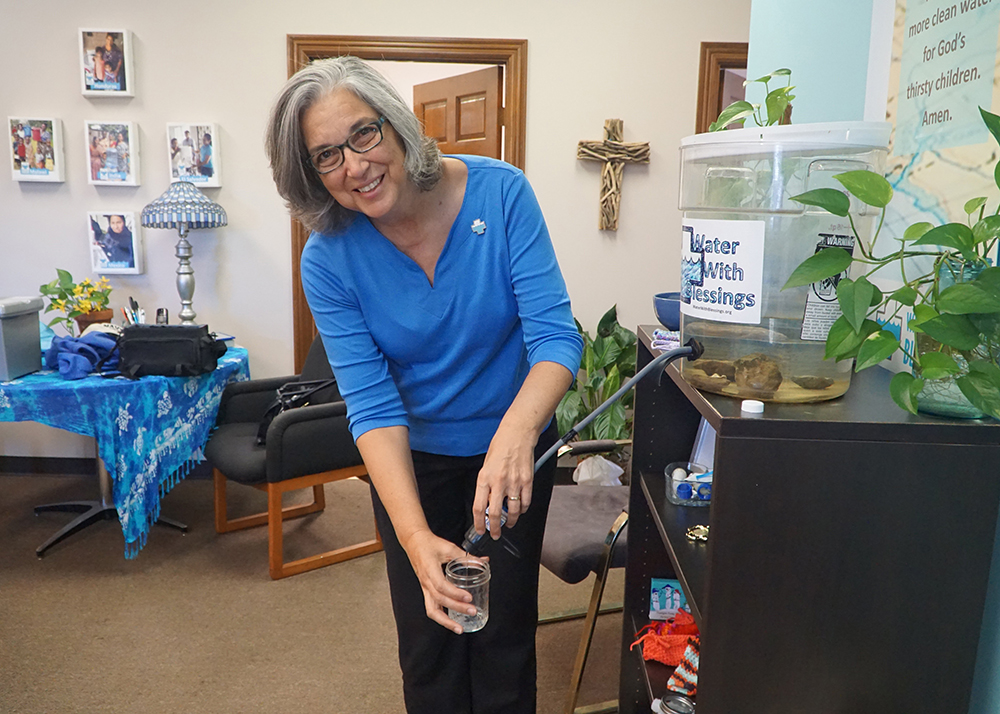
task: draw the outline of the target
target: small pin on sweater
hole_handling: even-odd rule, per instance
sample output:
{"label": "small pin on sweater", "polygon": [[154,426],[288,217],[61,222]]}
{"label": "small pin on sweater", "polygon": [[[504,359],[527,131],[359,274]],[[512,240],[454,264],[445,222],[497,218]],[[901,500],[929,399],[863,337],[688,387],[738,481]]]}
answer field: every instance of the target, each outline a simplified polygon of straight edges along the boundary
{"label": "small pin on sweater", "polygon": [[486,230],[486,224],[481,219],[477,218],[471,225],[471,230],[480,236],[484,234]]}

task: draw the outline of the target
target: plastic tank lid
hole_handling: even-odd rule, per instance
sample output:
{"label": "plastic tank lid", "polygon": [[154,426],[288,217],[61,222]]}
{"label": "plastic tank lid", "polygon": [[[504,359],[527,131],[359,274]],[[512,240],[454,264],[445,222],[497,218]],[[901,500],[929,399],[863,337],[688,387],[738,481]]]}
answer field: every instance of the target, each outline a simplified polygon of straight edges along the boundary
{"label": "plastic tank lid", "polygon": [[11,317],[27,313],[40,311],[43,306],[43,301],[41,297],[35,296],[29,297],[18,297],[0,298],[0,318],[7,317]]}
{"label": "plastic tank lid", "polygon": [[813,123],[763,127],[754,126],[715,132],[708,132],[684,137],[681,141],[681,147],[698,146],[718,146],[728,144],[756,144],[760,145],[801,144],[814,144],[887,148],[892,128],[890,122],[873,122],[852,121],[842,122]]}

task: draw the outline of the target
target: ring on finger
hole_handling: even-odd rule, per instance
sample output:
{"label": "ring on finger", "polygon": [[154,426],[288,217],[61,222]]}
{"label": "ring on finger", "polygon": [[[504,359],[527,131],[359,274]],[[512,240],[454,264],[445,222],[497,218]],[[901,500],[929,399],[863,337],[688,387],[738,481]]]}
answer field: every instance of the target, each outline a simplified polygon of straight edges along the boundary
{"label": "ring on finger", "polygon": [[514,501],[516,502],[521,500],[519,496],[508,496],[507,499],[509,501]]}

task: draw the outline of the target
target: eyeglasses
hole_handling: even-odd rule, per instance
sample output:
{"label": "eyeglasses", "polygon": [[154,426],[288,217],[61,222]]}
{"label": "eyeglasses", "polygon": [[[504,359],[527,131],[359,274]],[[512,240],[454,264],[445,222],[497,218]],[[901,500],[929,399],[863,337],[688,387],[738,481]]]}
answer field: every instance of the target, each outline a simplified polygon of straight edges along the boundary
{"label": "eyeglasses", "polygon": [[339,168],[344,162],[344,149],[347,148],[359,154],[367,152],[379,145],[383,138],[382,126],[386,120],[385,116],[380,116],[377,120],[362,127],[349,136],[346,142],[340,145],[323,147],[309,156],[309,162],[319,174],[327,174]]}

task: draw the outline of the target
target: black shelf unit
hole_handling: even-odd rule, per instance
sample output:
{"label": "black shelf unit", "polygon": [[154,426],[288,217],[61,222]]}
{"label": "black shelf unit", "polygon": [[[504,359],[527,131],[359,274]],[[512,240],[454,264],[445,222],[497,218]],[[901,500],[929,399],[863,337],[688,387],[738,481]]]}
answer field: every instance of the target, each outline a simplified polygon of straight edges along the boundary
{"label": "black shelf unit", "polygon": [[[643,662],[639,649],[629,650],[637,630],[647,623],[650,577],[679,578],[702,633],[698,714],[778,714],[817,711],[860,712],[967,711],[1000,503],[1000,424],[987,420],[949,420],[909,415],[894,405],[888,395],[889,372],[876,368],[857,374],[844,397],[812,405],[767,404],[760,417],[742,417],[739,400],[700,392],[684,382],[674,364],[658,380],[654,375],[637,385],[620,692],[621,714],[648,713],[651,699],[663,695],[670,668]],[[702,416],[717,431],[713,501],[709,508],[680,508],[666,501],[664,468],[669,462],[687,460]],[[638,368],[652,360],[651,327],[639,327]],[[711,525],[710,541],[697,544],[684,538],[685,529],[700,522]]]}

